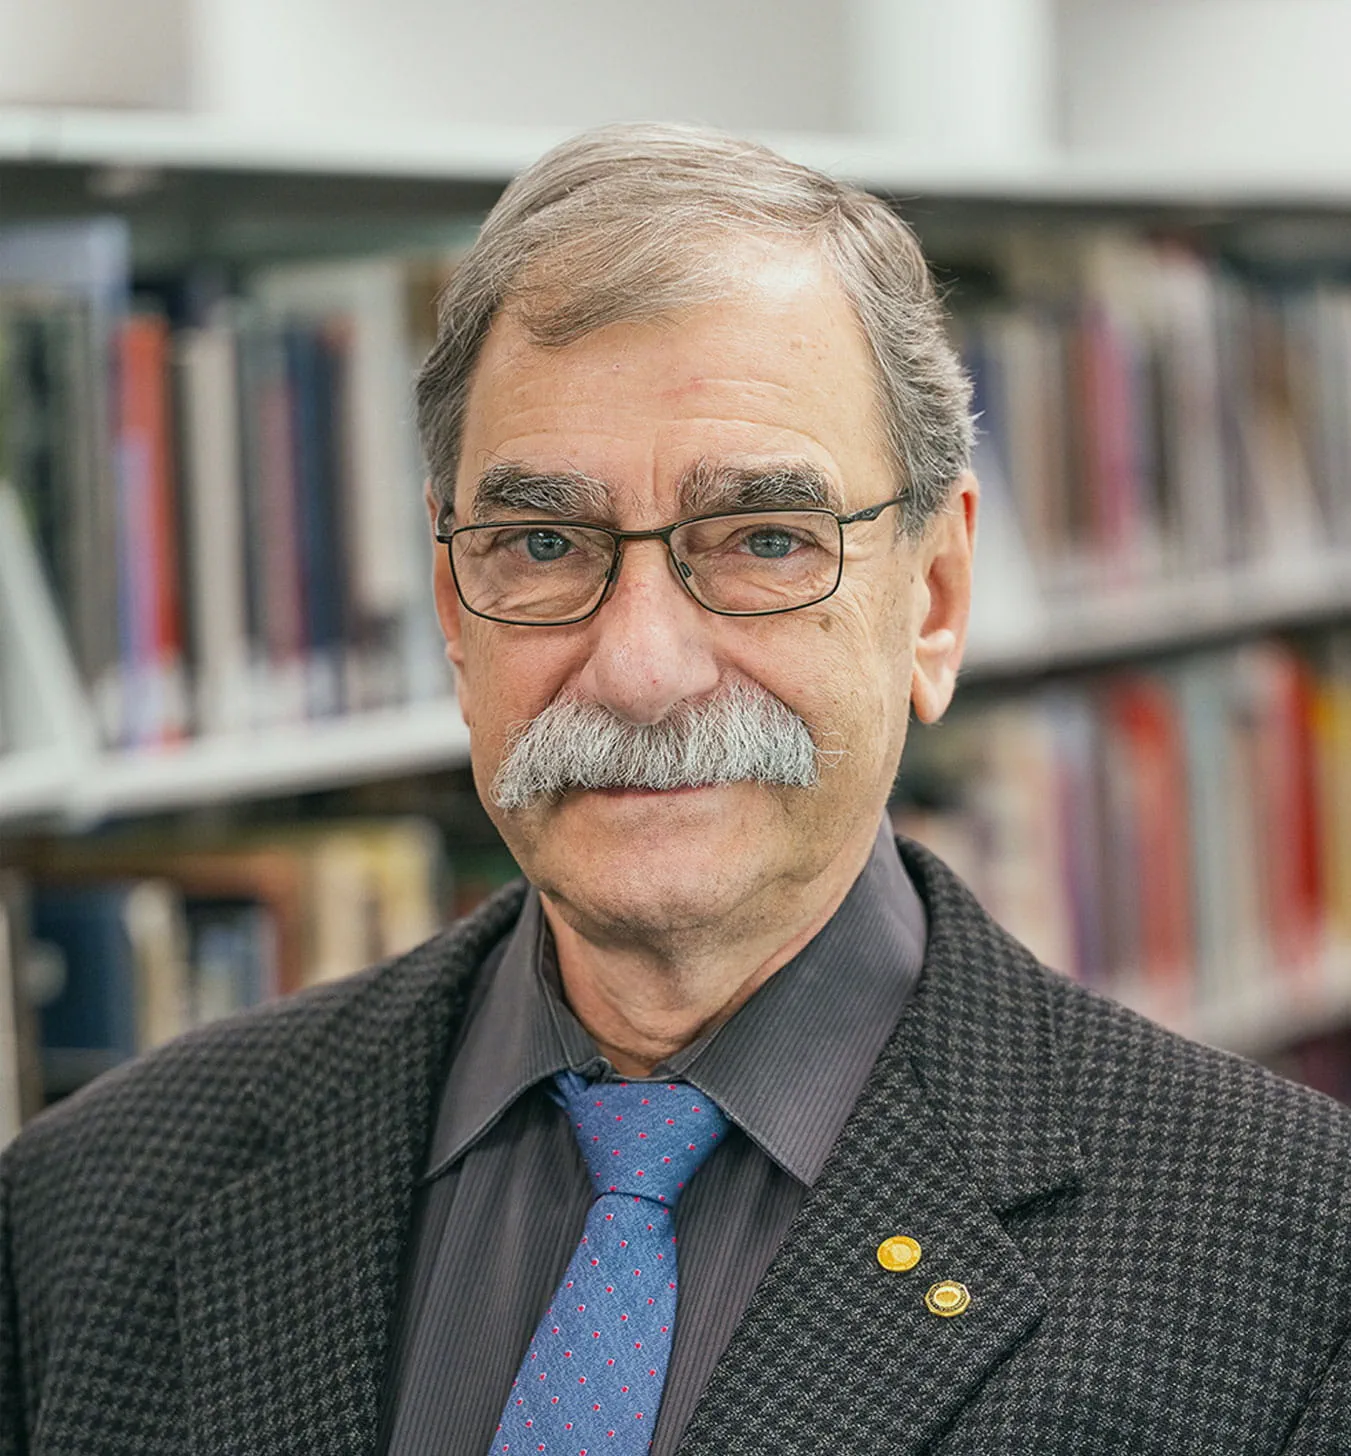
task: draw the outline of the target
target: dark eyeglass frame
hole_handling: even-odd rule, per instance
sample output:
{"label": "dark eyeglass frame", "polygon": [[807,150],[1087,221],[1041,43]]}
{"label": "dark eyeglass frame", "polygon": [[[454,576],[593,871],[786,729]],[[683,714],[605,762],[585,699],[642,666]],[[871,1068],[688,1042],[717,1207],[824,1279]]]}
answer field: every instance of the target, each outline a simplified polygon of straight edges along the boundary
{"label": "dark eyeglass frame", "polygon": [[[594,615],[603,605],[617,579],[622,562],[623,544],[632,540],[662,540],[676,576],[693,601],[712,614],[729,617],[760,617],[784,614],[818,604],[834,594],[842,580],[844,560],[844,526],[877,519],[887,508],[902,504],[907,497],[899,495],[849,514],[841,514],[824,507],[749,507],[739,510],[713,512],[685,518],[657,530],[624,531],[590,521],[553,518],[529,518],[471,523],[446,530],[446,516],[438,515],[434,540],[446,546],[450,570],[459,600],[472,615],[503,625],[545,627],[573,625]],[[760,516],[777,514],[816,514],[834,519],[840,535],[835,579],[828,589],[810,600],[789,606],[752,611],[730,611],[711,606],[698,596],[689,583],[690,568],[677,557],[670,537],[683,527],[707,521],[746,516]],[[456,570],[452,541],[461,534],[508,527],[522,529],[587,529],[609,536],[613,544],[612,558],[597,599],[585,612],[563,619],[526,619],[498,617],[478,610],[467,600]]]}

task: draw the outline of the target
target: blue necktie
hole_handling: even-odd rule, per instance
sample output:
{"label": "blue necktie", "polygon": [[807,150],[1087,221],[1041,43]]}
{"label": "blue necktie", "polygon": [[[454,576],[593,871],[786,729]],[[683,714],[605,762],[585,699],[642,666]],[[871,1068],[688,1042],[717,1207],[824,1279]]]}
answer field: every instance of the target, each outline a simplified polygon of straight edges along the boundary
{"label": "blue necktie", "polygon": [[689,1181],[728,1126],[718,1107],[687,1083],[589,1082],[572,1072],[556,1078],[596,1194],[579,1244],[522,1361],[490,1449],[491,1455],[624,1456],[647,1451],[652,1437],[668,1364],[675,1321],[677,1286],[673,1209]]}

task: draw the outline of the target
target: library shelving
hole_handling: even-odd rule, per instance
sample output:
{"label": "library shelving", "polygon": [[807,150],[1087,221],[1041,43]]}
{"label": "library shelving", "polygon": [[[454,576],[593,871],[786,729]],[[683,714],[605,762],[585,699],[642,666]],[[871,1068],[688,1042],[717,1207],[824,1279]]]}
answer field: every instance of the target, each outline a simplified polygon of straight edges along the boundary
{"label": "library shelving", "polygon": [[[80,616],[13,489],[0,493],[0,833],[77,841],[97,826],[465,767],[468,741],[437,646],[424,584],[401,596],[402,576],[425,574],[405,390],[434,286],[508,177],[559,138],[537,129],[360,129],[278,134],[198,117],[0,109],[0,328],[4,331],[5,232],[27,226],[119,226],[124,274],[112,304],[81,281],[81,306],[140,321],[122,364],[173,372],[159,431],[181,457],[182,557],[210,580],[185,587],[177,627],[112,576]],[[971,638],[964,677],[979,713],[1042,692],[1290,635],[1316,644],[1351,621],[1351,169],[1219,168],[1201,176],[1160,156],[1147,167],[1088,157],[1037,159],[1016,170],[952,165],[863,137],[766,137],[783,152],[896,198],[937,262],[981,396],[984,501]],[[1226,987],[1211,966],[1178,967],[1165,985],[1121,966],[1112,993],[1192,1035],[1256,1056],[1351,1021],[1351,957],[1341,929],[1321,935],[1294,972],[1249,967]],[[221,458],[276,460],[247,430],[195,437],[201,420],[266,413],[288,398],[292,550],[328,560],[330,594],[304,598],[294,561],[247,554],[276,500],[246,483],[234,517],[214,515]],[[314,528],[315,507],[337,492],[374,534],[357,560]],[[152,502],[171,499],[152,469],[145,478],[137,548],[166,549]],[[113,601],[134,623],[112,647],[97,635]],[[213,546],[223,539],[252,586],[233,585]],[[202,621],[224,603],[234,637],[202,635]],[[233,672],[270,706],[230,704]],[[149,682],[157,709],[148,722],[126,708]],[[333,649],[322,665],[295,660],[296,641]],[[27,320],[34,340],[55,336],[40,309]],[[132,676],[108,690],[109,652]]]}
{"label": "library shelving", "polygon": [[[290,122],[283,128],[193,113],[48,107],[0,107],[0,161],[13,166],[145,168],[183,173],[279,174],[294,178],[338,177],[356,181],[401,178],[453,187],[481,184],[496,189],[567,134],[566,128],[505,125],[378,124],[366,118],[347,126],[327,120],[321,129]],[[1047,152],[1016,162],[1004,156],[992,163],[943,157],[880,136],[796,132],[768,134],[761,139],[784,155],[886,194],[1063,206],[1104,204],[1115,208],[1260,209],[1334,211],[1351,208],[1351,167],[1267,156],[1206,165],[1160,153],[1144,161],[1113,154]]]}

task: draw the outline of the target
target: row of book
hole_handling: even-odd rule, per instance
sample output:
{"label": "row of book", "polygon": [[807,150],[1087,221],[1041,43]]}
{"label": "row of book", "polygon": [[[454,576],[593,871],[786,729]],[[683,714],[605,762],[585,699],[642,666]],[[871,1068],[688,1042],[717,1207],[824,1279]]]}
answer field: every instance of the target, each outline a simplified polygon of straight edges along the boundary
{"label": "row of book", "polygon": [[433,934],[458,907],[439,829],[427,819],[400,817],[349,820],[285,829],[262,827],[216,835],[125,833],[71,841],[43,841],[10,848],[0,871],[0,1142],[38,1107],[78,1088],[93,1077],[190,1029],[280,995],[346,975],[410,948]]}
{"label": "row of book", "polygon": [[[1329,976],[1351,987],[1351,633],[1343,630],[1300,645],[1270,640],[1048,686],[1010,701],[972,699],[936,727],[911,732],[894,811],[897,826],[941,853],[1002,923],[1051,964],[1189,1031],[1206,1033],[1206,1011],[1310,997]],[[485,847],[444,860],[444,832],[421,816],[343,818],[284,828],[263,825],[203,835],[186,827],[12,843],[0,864],[0,1141],[40,1104],[184,1030],[287,992],[350,973],[419,942],[515,872],[505,850]],[[1329,1035],[1285,1052],[1287,1070],[1335,1092],[1343,1043]],[[1249,1026],[1242,1040],[1249,1050],[1281,1040],[1277,1027]]]}
{"label": "row of book", "polygon": [[[449,688],[429,594],[429,540],[411,412],[411,376],[432,335],[434,295],[454,264],[454,254],[262,265],[223,283],[182,280],[152,296],[134,294],[128,226],[116,218],[0,228],[0,469],[21,496],[107,742],[142,745],[426,698]],[[1305,561],[1351,550],[1351,284],[1334,276],[1275,278],[1200,251],[1195,244],[1104,231],[1009,239],[995,297],[955,290],[957,338],[974,376],[987,459],[1006,482],[1040,590],[1134,584],[1276,558]]]}
{"label": "row of book", "polygon": [[429,594],[431,547],[410,405],[410,381],[432,329],[432,299],[453,260],[383,258],[262,267],[230,288],[178,286],[152,296],[133,293],[129,231],[122,220],[101,220],[0,228],[0,472],[18,492],[105,741],[118,746],[157,745],[194,733],[228,732],[429,698],[450,689]]}
{"label": "row of book", "polygon": [[1345,275],[1276,277],[1235,265],[1176,238],[1158,241],[1106,231],[1056,244],[1042,233],[1011,243],[995,300],[956,297],[959,340],[973,376],[982,427],[1012,498],[1025,541],[1044,587],[1071,591],[1108,582],[1120,586],[1276,558],[1304,560],[1351,549],[1351,290]]}
{"label": "row of book", "polygon": [[997,918],[1048,963],[1189,1030],[1230,1005],[1278,1003],[1284,988],[1294,997],[1316,994],[1325,976],[1351,987],[1346,958],[1351,948],[1351,635],[1343,630],[1302,648],[1274,639],[1049,686],[1009,701],[970,704],[936,728],[916,730],[906,751],[895,814],[899,825],[949,859]]}

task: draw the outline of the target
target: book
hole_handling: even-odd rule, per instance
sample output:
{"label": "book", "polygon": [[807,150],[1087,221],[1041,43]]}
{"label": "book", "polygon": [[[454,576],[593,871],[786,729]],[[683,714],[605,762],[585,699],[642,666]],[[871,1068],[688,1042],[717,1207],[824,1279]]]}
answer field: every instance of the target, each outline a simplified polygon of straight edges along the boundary
{"label": "book", "polygon": [[1325,898],[1327,934],[1335,944],[1351,948],[1351,645],[1343,634],[1327,644],[1313,682],[1310,726],[1313,738],[1316,802],[1320,805],[1318,854],[1322,867],[1321,882]]}
{"label": "book", "polygon": [[63,1096],[137,1054],[136,965],[127,913],[131,884],[112,884],[96,886],[39,887],[33,896],[32,929],[35,937],[55,948],[61,959],[61,980],[56,992],[37,1006],[44,1079],[48,1098]]}
{"label": "book", "polygon": [[439,661],[428,573],[430,531],[422,508],[420,452],[411,417],[411,379],[428,342],[425,331],[430,307],[425,295],[445,281],[447,263],[385,257],[283,264],[260,270],[251,281],[251,294],[266,314],[284,327],[304,327],[340,342],[344,386],[335,397],[334,425],[342,442],[345,467],[339,487],[341,518],[346,524],[348,689],[355,707],[376,706],[401,698],[417,701],[446,692],[446,677]]}
{"label": "book", "polygon": [[1134,862],[1126,880],[1135,890],[1124,910],[1133,928],[1132,941],[1142,977],[1156,1001],[1186,1005],[1196,950],[1192,924],[1193,889],[1190,872],[1187,779],[1184,743],[1175,696],[1166,682],[1141,673],[1119,676],[1105,688],[1103,708],[1113,741],[1107,748],[1120,765],[1123,800],[1119,810],[1130,822],[1123,830],[1123,843]]}
{"label": "book", "polygon": [[994,286],[967,303],[957,294],[958,336],[981,395],[982,423],[1004,472],[1041,579],[1054,595],[1200,573],[1213,577],[1241,564],[1318,562],[1351,546],[1351,494],[1344,489],[1351,446],[1351,289],[1342,273],[1315,267],[1276,279],[1240,269],[1191,240],[1149,238],[1101,225],[1054,246],[1041,233],[1005,239]]}
{"label": "book", "polygon": [[28,972],[30,952],[28,891],[25,881],[16,873],[0,871],[0,1149],[4,1146],[43,1105],[36,1021]]}
{"label": "book", "polygon": [[276,990],[282,994],[299,988],[311,979],[313,938],[310,863],[305,852],[283,846],[248,848],[196,846],[167,839],[128,835],[99,840],[50,841],[34,847],[24,858],[23,868],[39,882],[70,885],[134,879],[156,879],[170,882],[186,899],[257,903],[270,911],[275,929]]}
{"label": "book", "polygon": [[183,736],[187,717],[183,614],[179,557],[180,537],[172,446],[169,381],[170,339],[167,321],[159,315],[138,314],[125,319],[117,335],[118,380],[117,449],[118,497],[119,612],[125,707],[124,742],[138,746],[174,742]]}
{"label": "book", "polygon": [[[73,650],[105,734],[116,740],[122,733],[121,659],[118,652],[116,559],[111,549],[115,517],[114,437],[115,337],[130,304],[131,262],[130,229],[124,218],[102,218],[28,223],[0,228],[0,351],[5,355],[4,418],[0,423],[0,440],[14,440],[16,433],[29,433],[30,462],[49,472],[47,506],[65,544],[51,542],[48,553],[56,596],[62,601]],[[21,384],[15,373],[20,359],[2,341],[11,313],[28,332],[27,379]]]}
{"label": "book", "polygon": [[959,702],[939,727],[912,733],[899,785],[895,821],[958,856],[976,896],[1045,961],[1183,1029],[1233,1023],[1245,1008],[1304,1004],[1343,985],[1351,921],[1351,636],[1337,630],[1312,649],[1273,638],[1184,655],[1152,669],[1109,670],[1038,688],[1013,703]]}
{"label": "book", "polygon": [[249,689],[250,644],[242,450],[240,431],[238,335],[228,318],[221,316],[206,324],[181,331],[175,343],[182,428],[181,468],[185,487],[185,586],[191,595],[195,684],[194,721],[200,734],[227,733],[248,728],[251,716]]}
{"label": "book", "polygon": [[[84,752],[95,742],[95,729],[55,601],[15,491],[0,479],[0,647],[0,693],[5,705],[6,752],[18,755],[29,749]],[[23,782],[17,784],[23,802]],[[7,806],[0,801],[0,818]]]}
{"label": "book", "polygon": [[424,941],[439,928],[446,870],[440,834],[428,821],[413,816],[380,820],[355,819],[285,827],[263,826],[208,838],[157,834],[113,834],[96,838],[37,842],[22,857],[22,867],[41,884],[71,885],[149,880],[167,882],[192,908],[189,925],[215,905],[232,915],[244,904],[267,912],[266,947],[255,952],[261,963],[272,968],[257,976],[258,995],[285,994],[307,985],[349,974]]}
{"label": "book", "polygon": [[256,722],[270,724],[304,720],[306,704],[306,650],[298,491],[296,472],[295,410],[283,341],[275,331],[260,327],[249,330],[245,340],[245,377],[248,393],[242,406],[256,418],[251,480],[256,502],[252,527],[259,552],[258,572],[263,652],[259,656],[261,675],[255,689]]}
{"label": "book", "polygon": [[126,224],[97,220],[0,229],[0,471],[14,480],[105,744],[142,749],[172,747],[188,733],[227,734],[448,696],[451,687],[430,590],[431,544],[409,387],[426,326],[412,302],[447,260],[387,258],[263,267],[243,274],[233,295],[216,282],[157,283],[159,304],[133,303]]}
{"label": "book", "polygon": [[267,905],[253,900],[188,896],[185,903],[192,1023],[200,1026],[250,1008],[278,994],[277,934],[274,915]]}
{"label": "book", "polygon": [[348,506],[343,481],[341,414],[343,361],[340,331],[302,324],[289,324],[283,331],[291,419],[290,438],[294,454],[293,469],[306,668],[306,717],[328,717],[338,712],[346,700],[344,643],[350,636],[344,621],[347,571],[344,541]]}

